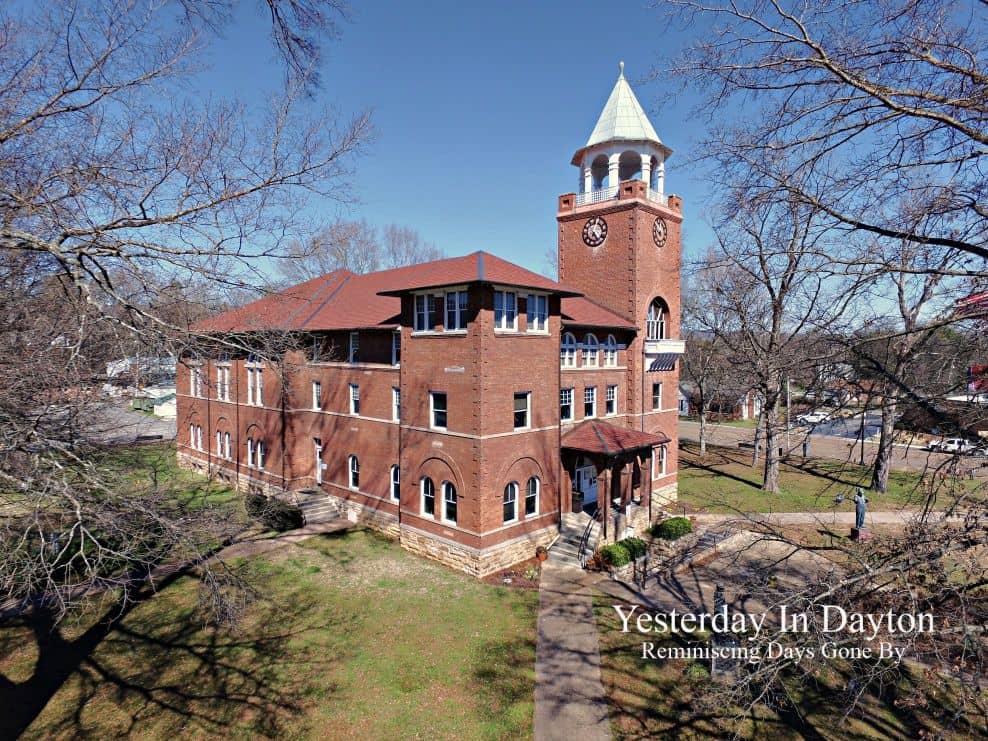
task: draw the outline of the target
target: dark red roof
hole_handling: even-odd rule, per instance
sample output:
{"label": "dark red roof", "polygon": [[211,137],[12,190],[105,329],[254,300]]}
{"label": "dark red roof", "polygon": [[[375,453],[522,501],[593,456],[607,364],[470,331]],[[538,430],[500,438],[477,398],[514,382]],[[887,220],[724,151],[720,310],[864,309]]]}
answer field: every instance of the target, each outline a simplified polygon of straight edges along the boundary
{"label": "dark red roof", "polygon": [[346,271],[332,272],[197,323],[194,329],[207,332],[244,332],[277,329],[284,330],[328,330],[398,326],[400,303],[398,296],[405,291],[479,282],[548,291],[562,296],[565,322],[590,326],[627,327],[627,321],[556,282],[485,252],[476,252],[469,255],[361,275]]}
{"label": "dark red roof", "polygon": [[988,313],[988,291],[976,293],[956,301],[956,311],[960,316],[971,315],[976,315],[984,313]]}
{"label": "dark red roof", "polygon": [[564,297],[562,301],[563,325],[578,326],[620,328],[635,329],[635,324],[584,296]]}
{"label": "dark red roof", "polygon": [[591,419],[582,422],[561,437],[561,447],[592,453],[613,455],[671,442],[669,437],[661,433],[654,434],[617,426],[598,420]]}

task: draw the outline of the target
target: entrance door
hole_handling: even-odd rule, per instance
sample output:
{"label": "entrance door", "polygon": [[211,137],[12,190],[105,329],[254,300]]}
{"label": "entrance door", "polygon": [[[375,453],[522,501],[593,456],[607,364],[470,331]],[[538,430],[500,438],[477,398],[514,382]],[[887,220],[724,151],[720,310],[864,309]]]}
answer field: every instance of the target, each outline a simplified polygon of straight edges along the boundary
{"label": "entrance door", "polygon": [[322,459],[323,446],[320,438],[314,438],[315,477],[317,485],[321,485],[323,482],[323,472],[326,466]]}
{"label": "entrance door", "polygon": [[593,465],[577,469],[577,489],[583,493],[583,498],[584,506],[596,503],[598,499],[598,494],[597,471]]}

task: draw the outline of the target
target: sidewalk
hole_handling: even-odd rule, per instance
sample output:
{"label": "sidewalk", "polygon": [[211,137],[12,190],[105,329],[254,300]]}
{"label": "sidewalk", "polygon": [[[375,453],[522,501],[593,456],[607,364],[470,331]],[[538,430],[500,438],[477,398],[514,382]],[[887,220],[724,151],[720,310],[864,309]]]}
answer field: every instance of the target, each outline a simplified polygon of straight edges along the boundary
{"label": "sidewalk", "polygon": [[535,738],[539,741],[603,741],[610,739],[608,710],[601,681],[598,635],[592,608],[592,590],[588,576],[580,569],[547,561],[543,565],[540,587],[540,603],[538,616],[535,705]]}
{"label": "sidewalk", "polygon": [[[759,513],[733,514],[702,514],[692,515],[700,524],[711,524],[734,521],[741,522],[748,520],[783,525],[814,524],[828,524],[854,526],[856,514],[852,511],[844,512],[819,512]],[[866,515],[866,525],[901,525],[910,521],[918,512],[913,510],[900,510],[896,511],[869,511]],[[960,522],[963,518],[959,516],[953,516],[947,521]],[[942,513],[930,512],[931,517]]]}

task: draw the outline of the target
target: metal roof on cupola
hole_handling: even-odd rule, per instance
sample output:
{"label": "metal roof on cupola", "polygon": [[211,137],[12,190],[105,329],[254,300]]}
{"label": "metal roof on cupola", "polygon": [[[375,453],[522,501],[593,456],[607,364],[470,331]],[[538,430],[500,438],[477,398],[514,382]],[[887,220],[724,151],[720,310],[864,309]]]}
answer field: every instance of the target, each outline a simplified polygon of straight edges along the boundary
{"label": "metal roof on cupola", "polygon": [[572,164],[579,166],[586,151],[602,144],[622,142],[633,142],[650,143],[658,146],[667,158],[671,151],[662,142],[624,75],[624,61],[619,63],[619,76],[607,100],[587,143],[575,153]]}

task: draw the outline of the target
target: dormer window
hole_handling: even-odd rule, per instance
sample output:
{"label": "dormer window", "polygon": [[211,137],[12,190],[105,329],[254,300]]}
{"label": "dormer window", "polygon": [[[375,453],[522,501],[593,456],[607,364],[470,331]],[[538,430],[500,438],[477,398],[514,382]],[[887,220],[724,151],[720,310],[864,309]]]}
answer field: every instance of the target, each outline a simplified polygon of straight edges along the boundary
{"label": "dormer window", "polygon": [[494,327],[496,331],[517,331],[517,296],[515,292],[509,291],[497,290],[494,296]]}
{"label": "dormer window", "polygon": [[435,315],[434,296],[427,294],[419,294],[414,296],[414,330],[418,332],[428,331],[432,331],[435,326],[434,313]]}
{"label": "dormer window", "polygon": [[576,366],[576,354],[577,344],[575,336],[571,333],[566,332],[563,337],[560,354],[560,365],[564,368],[571,368]]}
{"label": "dormer window", "polygon": [[462,331],[467,329],[467,322],[468,294],[467,290],[456,290],[445,293],[445,320],[444,329],[447,331]]}
{"label": "dormer window", "polygon": [[546,332],[548,329],[548,296],[541,294],[529,294],[527,300],[527,332]]}
{"label": "dormer window", "polygon": [[584,342],[582,363],[584,367],[597,367],[599,355],[599,343],[595,335],[589,333],[585,338]]}
{"label": "dormer window", "polygon": [[608,335],[604,348],[604,363],[605,367],[617,367],[618,348],[614,335]]}

